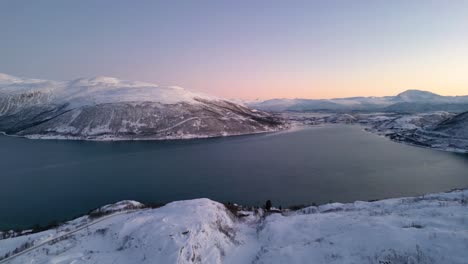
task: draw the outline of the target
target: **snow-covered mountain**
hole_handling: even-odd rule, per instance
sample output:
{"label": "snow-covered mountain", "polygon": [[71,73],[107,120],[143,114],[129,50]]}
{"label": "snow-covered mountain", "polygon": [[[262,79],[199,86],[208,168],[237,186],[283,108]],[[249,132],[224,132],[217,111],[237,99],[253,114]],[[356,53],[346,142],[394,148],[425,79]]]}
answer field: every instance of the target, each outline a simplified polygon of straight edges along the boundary
{"label": "snow-covered mountain", "polygon": [[265,213],[262,209],[249,209],[232,205],[228,206],[206,199],[202,199],[174,202],[160,208],[143,208],[138,202],[126,201],[101,208],[104,213],[81,217],[47,231],[0,240],[0,258],[12,264],[21,263],[123,263],[237,263],[430,263],[464,264],[468,258],[468,233],[466,229],[468,216],[468,190],[448,192],[417,197],[391,199],[372,202],[357,201],[349,204],[336,203],[307,207],[296,211],[284,210]]}
{"label": "snow-covered mountain", "polygon": [[444,97],[431,92],[418,90],[408,90],[399,94],[393,98],[392,99],[397,102],[433,102],[442,100]]}
{"label": "snow-covered mountain", "polygon": [[457,114],[438,111],[440,112],[432,112],[412,114],[397,114],[391,113],[386,116],[382,113],[380,118],[375,118],[362,119],[359,121],[367,126],[366,130],[380,134],[388,137],[395,141],[431,148],[449,151],[468,153],[468,112]]}
{"label": "snow-covered mountain", "polygon": [[363,111],[380,111],[403,112],[416,112],[439,111],[444,111],[459,112],[468,111],[468,96],[442,96],[430,92],[417,90],[408,90],[395,96],[375,97],[356,97],[346,98],[324,99],[274,99],[258,102],[247,103],[247,105],[261,110],[277,112],[290,111],[317,111],[321,110],[328,111],[352,111],[356,110]]}
{"label": "snow-covered mountain", "polygon": [[148,83],[121,80],[109,77],[99,77],[69,81],[54,81],[20,78],[0,73],[0,131],[8,134],[39,138],[93,139],[99,140],[108,139],[171,139],[221,136],[263,132],[281,129],[283,125],[281,121],[269,114],[259,111],[225,100],[177,87],[166,87]]}
{"label": "snow-covered mountain", "polygon": [[440,132],[456,138],[462,138],[468,140],[468,112],[464,112],[464,113],[459,114],[448,119],[438,124],[434,129],[434,131]]}

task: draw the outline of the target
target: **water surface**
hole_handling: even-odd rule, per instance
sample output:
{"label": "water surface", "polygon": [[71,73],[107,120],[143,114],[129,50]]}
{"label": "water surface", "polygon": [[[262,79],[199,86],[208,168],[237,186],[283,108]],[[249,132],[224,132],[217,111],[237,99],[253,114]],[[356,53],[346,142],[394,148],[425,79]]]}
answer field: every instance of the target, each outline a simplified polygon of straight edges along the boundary
{"label": "water surface", "polygon": [[0,136],[0,229],[26,227],[37,223],[45,224],[52,220],[70,218],[102,205],[125,199],[130,199],[146,202],[162,202],[203,197],[225,202],[229,201],[249,205],[262,205],[268,198],[277,206],[317,203],[333,201],[345,202],[422,194],[441,191],[468,186],[468,155],[449,153],[399,144],[363,131],[357,126],[337,126],[310,128],[292,132],[211,139],[178,141],[94,142],[47,140],[37,140]]}

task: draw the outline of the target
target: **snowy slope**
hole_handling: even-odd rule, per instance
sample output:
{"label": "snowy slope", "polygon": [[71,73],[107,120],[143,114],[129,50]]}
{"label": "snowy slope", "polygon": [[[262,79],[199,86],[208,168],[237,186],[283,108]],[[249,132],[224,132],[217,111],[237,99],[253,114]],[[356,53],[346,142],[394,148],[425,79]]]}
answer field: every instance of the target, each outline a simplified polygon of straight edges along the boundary
{"label": "snowy slope", "polygon": [[461,138],[468,140],[468,112],[464,112],[442,122],[437,125],[434,130],[438,132],[444,133],[451,136]]}
{"label": "snowy slope", "polygon": [[364,123],[368,126],[366,130],[386,136],[397,142],[402,142],[414,145],[448,151],[468,153],[468,116],[467,112],[458,115],[451,113],[437,111],[439,112],[433,112],[413,114],[392,114],[383,119],[371,120],[369,119]]}
{"label": "snowy slope", "polygon": [[427,102],[433,102],[440,101],[444,99],[444,97],[431,92],[418,90],[408,90],[404,92],[403,92],[391,99],[398,102],[416,102],[420,101]]}
{"label": "snowy slope", "polygon": [[[264,214],[262,210],[252,211],[240,211],[236,217],[222,204],[206,199],[175,202],[158,209],[131,209],[95,219],[81,217],[53,230],[9,239],[0,240],[0,256],[17,249],[25,249],[22,245],[33,246],[32,250],[8,261],[12,263],[134,263],[370,263],[466,263],[468,256],[468,190],[409,198],[392,199],[373,202],[356,202],[348,204],[333,203],[315,207],[309,207],[296,211],[284,211],[280,213]],[[81,230],[71,233],[81,226]]]}
{"label": "snowy slope", "polygon": [[59,82],[34,79],[28,79],[10,76],[5,74],[0,74],[0,92],[4,96],[19,96],[36,92],[44,94],[51,94],[58,103],[68,102],[75,106],[136,101],[146,101],[155,102],[163,104],[172,104],[182,102],[196,103],[195,98],[200,98],[208,100],[220,100],[220,99],[200,93],[193,92],[180,87],[166,87],[148,83],[131,81],[120,80],[115,78],[102,76],[87,79],[83,78],[70,81],[65,81]]}
{"label": "snowy slope", "polygon": [[374,122],[373,125],[381,130],[401,130],[432,129],[440,123],[454,116],[455,115],[450,113],[441,111],[433,112],[396,116],[396,117],[378,122]]}
{"label": "snowy slope", "polygon": [[282,123],[271,115],[250,109],[232,102],[177,87],[166,87],[147,83],[121,80],[109,77],[99,77],[69,81],[51,81],[21,78],[0,74],[0,130],[6,133],[34,138],[102,139],[165,139],[222,136],[273,131],[282,128]]}

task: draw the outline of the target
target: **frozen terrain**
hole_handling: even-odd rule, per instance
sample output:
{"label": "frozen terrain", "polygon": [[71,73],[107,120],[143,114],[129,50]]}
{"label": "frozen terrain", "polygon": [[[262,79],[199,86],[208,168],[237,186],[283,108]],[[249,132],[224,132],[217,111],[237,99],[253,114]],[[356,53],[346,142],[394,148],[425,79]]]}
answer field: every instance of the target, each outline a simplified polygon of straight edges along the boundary
{"label": "frozen terrain", "polygon": [[168,139],[210,137],[265,132],[282,129],[285,125],[278,119],[270,114],[259,111],[225,100],[177,87],[165,87],[147,83],[121,80],[109,77],[99,77],[69,81],[52,81],[20,78],[0,73],[0,132],[33,138],[85,139],[98,140],[139,139]]}
{"label": "frozen terrain", "polygon": [[367,131],[376,132],[386,136],[396,141],[408,143],[414,145],[450,151],[461,152],[468,152],[468,112],[456,114],[445,112],[431,112],[406,115],[397,115],[390,117],[377,120],[371,120],[367,123],[370,124]]}
{"label": "frozen terrain", "polygon": [[465,112],[451,117],[437,124],[437,125],[434,129],[434,131],[441,133],[443,133],[449,136],[459,138],[467,138],[468,140],[468,112]]}
{"label": "frozen terrain", "polygon": [[319,112],[284,112],[280,115],[294,126],[309,125],[338,124],[357,124],[362,126],[365,130],[385,136],[395,141],[429,148],[457,152],[464,152],[468,153],[468,112],[458,114],[442,111],[434,111],[436,112],[414,113],[407,113],[377,112],[373,113],[351,112],[347,113]]}
{"label": "frozen terrain", "polygon": [[142,208],[138,202],[127,201],[111,206],[105,206],[103,215],[85,216],[71,221],[57,228],[38,233],[0,240],[0,255],[10,263],[208,263],[418,263],[466,263],[468,256],[468,189],[446,193],[432,194],[418,197],[390,199],[372,202],[356,202],[348,204],[335,203],[308,207],[294,211],[276,209],[266,213],[261,209],[250,209],[232,205],[227,206],[207,199],[202,199],[174,202],[160,208]]}

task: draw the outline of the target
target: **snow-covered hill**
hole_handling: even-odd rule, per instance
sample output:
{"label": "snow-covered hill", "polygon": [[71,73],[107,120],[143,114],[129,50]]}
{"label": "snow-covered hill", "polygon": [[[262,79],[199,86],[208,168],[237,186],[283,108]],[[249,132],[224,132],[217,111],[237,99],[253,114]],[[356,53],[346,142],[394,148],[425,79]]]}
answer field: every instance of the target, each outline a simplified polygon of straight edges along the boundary
{"label": "snow-covered hill", "polygon": [[222,204],[206,199],[174,202],[158,209],[140,208],[140,203],[128,201],[104,208],[112,213],[92,218],[85,216],[71,221],[57,228],[39,233],[0,240],[0,256],[20,255],[7,260],[12,264],[21,263],[222,263],[388,263],[396,264],[411,263],[445,263],[450,264],[465,263],[468,258],[468,190],[426,195],[420,197],[391,199],[373,202],[336,203],[309,207],[296,211],[283,210],[279,213],[264,213],[262,209],[250,210],[230,205],[230,211]]}
{"label": "snow-covered hill", "polygon": [[368,119],[363,122],[366,126],[366,130],[386,136],[396,141],[426,147],[449,151],[468,153],[468,112],[458,114],[440,112],[433,112],[413,114],[391,114],[386,116],[382,113],[382,118],[376,119]]}
{"label": "snow-covered hill", "polygon": [[431,92],[418,90],[408,90],[399,94],[393,98],[392,99],[397,102],[416,102],[420,101],[425,102],[433,102],[443,100],[444,97]]}
{"label": "snow-covered hill", "polygon": [[99,77],[69,81],[52,81],[20,78],[0,73],[0,131],[9,134],[38,138],[93,139],[97,140],[114,139],[171,139],[221,136],[263,132],[281,129],[283,125],[281,121],[271,115],[225,100],[177,87],[165,87],[147,83],[121,80],[109,77]]}
{"label": "snow-covered hill", "polygon": [[434,131],[440,132],[457,138],[463,138],[467,140],[468,140],[468,112],[464,112],[464,113],[459,114],[448,119],[438,124],[434,129]]}
{"label": "snow-covered hill", "polygon": [[324,99],[319,100],[315,99],[274,99],[258,102],[253,102],[246,104],[262,110],[278,112],[287,111],[316,111],[320,110],[331,111],[351,111],[355,110],[366,111],[381,111],[404,112],[448,111],[457,112],[468,111],[468,96],[441,96],[430,92],[417,90],[408,90],[395,96],[375,97],[356,97],[346,98]]}

